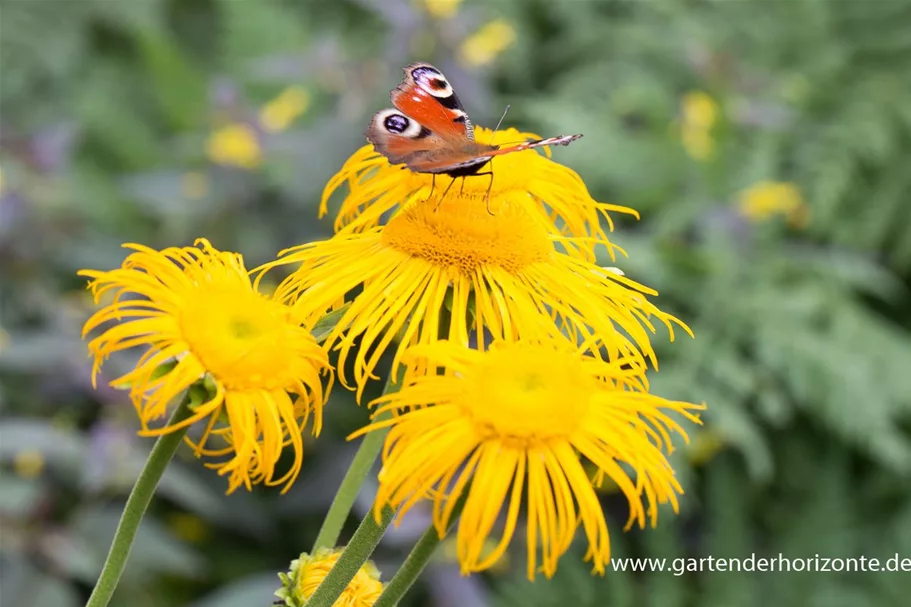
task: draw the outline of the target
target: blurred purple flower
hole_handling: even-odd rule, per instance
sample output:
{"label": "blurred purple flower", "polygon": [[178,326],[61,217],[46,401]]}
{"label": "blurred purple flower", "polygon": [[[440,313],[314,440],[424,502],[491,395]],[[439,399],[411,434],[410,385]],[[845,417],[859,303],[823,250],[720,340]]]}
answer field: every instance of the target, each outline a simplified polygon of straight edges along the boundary
{"label": "blurred purple flower", "polygon": [[77,138],[78,130],[74,123],[57,123],[43,129],[31,139],[30,146],[31,158],[38,170],[44,172],[53,172],[62,170],[68,166],[72,151]]}
{"label": "blurred purple flower", "polygon": [[95,493],[110,485],[111,478],[118,474],[118,462],[123,462],[131,449],[131,443],[134,439],[133,432],[116,423],[115,419],[103,419],[92,426],[89,436],[89,447],[83,469],[82,485],[89,493]]}

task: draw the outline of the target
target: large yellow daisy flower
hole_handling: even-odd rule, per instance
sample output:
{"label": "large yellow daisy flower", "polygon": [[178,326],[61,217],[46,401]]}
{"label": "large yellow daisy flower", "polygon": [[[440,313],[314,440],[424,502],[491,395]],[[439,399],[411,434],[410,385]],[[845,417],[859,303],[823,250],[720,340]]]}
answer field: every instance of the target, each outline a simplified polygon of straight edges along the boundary
{"label": "large yellow daisy flower", "polygon": [[[387,505],[397,509],[399,518],[422,499],[433,499],[433,522],[441,538],[446,532],[458,497],[468,492],[457,530],[457,551],[463,574],[488,569],[503,555],[515,531],[522,502],[527,505],[527,575],[533,579],[540,559],[542,573],[553,576],[560,556],[567,551],[580,524],[589,543],[588,558],[597,572],[603,574],[610,557],[608,532],[602,508],[580,458],[589,461],[600,475],[610,478],[626,496],[630,509],[628,525],[657,524],[657,504],[670,503],[676,512],[682,490],[663,452],[672,450],[671,432],[688,437],[669,412],[699,424],[698,405],[668,401],[633,388],[645,388],[643,377],[620,361],[609,363],[587,356],[564,341],[547,344],[497,343],[486,353],[443,341],[409,350],[406,358],[423,358],[431,367],[445,367],[445,373],[411,377],[400,391],[377,398],[375,417],[391,410],[401,414],[361,429],[354,436],[388,427],[376,505],[376,515]],[[506,518],[502,536],[492,551],[485,543],[502,514]]]}
{"label": "large yellow daisy flower", "polygon": [[562,331],[596,351],[602,348],[609,359],[624,358],[637,367],[656,362],[649,338],[653,318],[666,325],[673,340],[673,323],[690,330],[674,317],[659,310],[645,297],[656,292],[617,273],[559,249],[555,244],[576,243],[578,239],[553,235],[550,221],[525,201],[502,199],[491,216],[485,194],[467,189],[461,195],[455,187],[444,199],[439,188],[431,198],[414,201],[393,216],[388,225],[341,233],[326,241],[310,243],[284,251],[268,268],[284,264],[299,264],[299,268],[278,287],[275,296],[292,303],[304,314],[305,322],[313,322],[359,287],[364,289],[349,305],[325,343],[340,350],[339,377],[347,386],[344,365],[355,349],[354,378],[360,393],[386,348],[398,339],[394,365],[398,365],[405,347],[445,338],[467,344],[471,332],[477,345],[485,343],[485,329],[496,339],[554,339]]}
{"label": "large yellow daisy flower", "polygon": [[[575,237],[567,243],[568,252],[593,260],[595,244],[605,244],[613,257],[614,247],[609,242],[600,222],[602,216],[612,231],[613,227],[610,211],[639,216],[635,209],[594,201],[579,175],[571,169],[550,160],[550,150],[543,156],[534,150],[509,154],[494,159],[484,170],[493,172],[493,177],[483,175],[460,178],[450,186],[451,177],[412,172],[399,165],[392,165],[370,145],[365,145],[352,155],[324,189],[320,210],[321,217],[328,212],[328,200],[342,185],[347,185],[349,192],[342,202],[335,224],[336,230],[365,231],[379,224],[383,215],[394,208],[407,208],[410,204],[422,201],[441,190],[489,197],[489,211],[497,215],[503,207],[523,205],[548,221],[541,224],[555,235]],[[474,131],[477,142],[498,144],[517,143],[539,137],[511,128],[496,132],[480,127]]]}
{"label": "large yellow daisy flower", "polygon": [[[84,334],[116,320],[87,345],[94,359],[93,382],[97,379],[101,364],[111,353],[138,346],[147,348],[134,369],[111,382],[115,386],[129,387],[145,436],[164,434],[205,419],[209,420],[199,441],[193,444],[198,455],[230,458],[210,465],[229,478],[229,492],[244,484],[248,489],[257,482],[290,486],[300,470],[303,454],[302,431],[312,412],[314,416],[313,435],[319,435],[322,409],[325,400],[319,372],[328,367],[327,355],[301,323],[298,311],[254,290],[240,254],[217,251],[206,240],[200,240],[197,247],[169,248],[159,251],[135,244],[124,245],[133,251],[118,269],[107,271],[86,270],[79,273],[92,279],[89,285],[97,303],[112,292],[114,298],[85,323]],[[149,423],[164,416],[170,403],[204,375],[209,377],[215,393],[194,409],[192,416],[178,424],[151,428]],[[292,445],[295,459],[290,469],[280,476],[274,468],[286,445]],[[228,445],[220,449],[208,449],[207,442],[217,435]]]}

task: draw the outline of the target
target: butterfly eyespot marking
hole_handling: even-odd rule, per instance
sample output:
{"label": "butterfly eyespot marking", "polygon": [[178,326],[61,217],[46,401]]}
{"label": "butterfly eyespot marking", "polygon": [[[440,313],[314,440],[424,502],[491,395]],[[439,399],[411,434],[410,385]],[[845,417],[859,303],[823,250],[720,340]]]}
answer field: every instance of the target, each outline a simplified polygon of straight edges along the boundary
{"label": "butterfly eyespot marking", "polygon": [[412,70],[411,76],[421,89],[433,96],[439,98],[447,98],[453,96],[453,89],[441,72],[432,67],[422,66]]}
{"label": "butterfly eyespot marking", "polygon": [[417,122],[413,120],[396,110],[391,108],[377,113],[375,120],[377,127],[386,132],[412,139],[422,138],[427,136],[431,133]]}
{"label": "butterfly eyespot marking", "polygon": [[405,131],[409,125],[409,121],[403,116],[394,114],[385,118],[384,125],[387,130],[392,132],[401,133]]}

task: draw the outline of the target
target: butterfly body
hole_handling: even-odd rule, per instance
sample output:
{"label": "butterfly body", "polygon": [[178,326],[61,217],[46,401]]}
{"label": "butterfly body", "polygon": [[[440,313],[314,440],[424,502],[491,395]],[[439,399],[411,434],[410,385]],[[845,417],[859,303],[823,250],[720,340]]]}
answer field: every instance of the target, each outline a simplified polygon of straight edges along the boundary
{"label": "butterfly body", "polygon": [[365,133],[368,140],[378,152],[387,158],[391,164],[402,164],[417,173],[444,174],[455,177],[477,174],[493,157],[546,145],[566,145],[582,135],[561,136],[527,142],[503,148],[475,141],[473,127],[458,97],[445,77],[439,70],[427,63],[415,63],[404,68],[405,77],[402,83],[391,91],[392,108],[382,110],[373,117]]}

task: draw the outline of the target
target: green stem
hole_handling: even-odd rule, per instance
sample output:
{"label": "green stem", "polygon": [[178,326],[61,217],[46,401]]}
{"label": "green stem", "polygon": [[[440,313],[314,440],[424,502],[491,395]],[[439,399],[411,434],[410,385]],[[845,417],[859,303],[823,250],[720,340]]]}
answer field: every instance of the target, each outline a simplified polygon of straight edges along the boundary
{"label": "green stem", "polygon": [[[159,436],[128,498],[109,552],[98,580],[85,607],[105,607],[109,602],[117,586],[141,521],[164,471],[178,448],[186,432],[185,428]],[[173,425],[187,418],[191,414],[189,398],[185,398],[172,414],[167,425]]]}
{"label": "green stem", "polygon": [[[325,517],[313,547],[312,553],[321,548],[334,548],[363,483],[370,472],[381,451],[388,429],[369,432],[364,436],[356,453]],[[384,389],[384,394],[388,394],[397,389],[399,384],[394,388],[391,379],[391,373]],[[385,419],[387,415],[380,415],[374,421]]]}
{"label": "green stem", "polygon": [[[442,541],[432,523],[416,544],[392,579],[386,586],[383,592],[373,607],[394,607],[415,582],[428,563],[431,556]],[[454,526],[465,504],[468,494],[467,486],[459,498],[454,507],[447,530],[447,536]]]}
{"label": "green stem", "polygon": [[350,541],[333,567],[307,602],[305,607],[332,607],[358,571],[367,560],[380,541],[386,529],[392,520],[394,511],[386,505],[381,514],[379,525],[375,519],[373,509],[368,512],[353,535]]}

